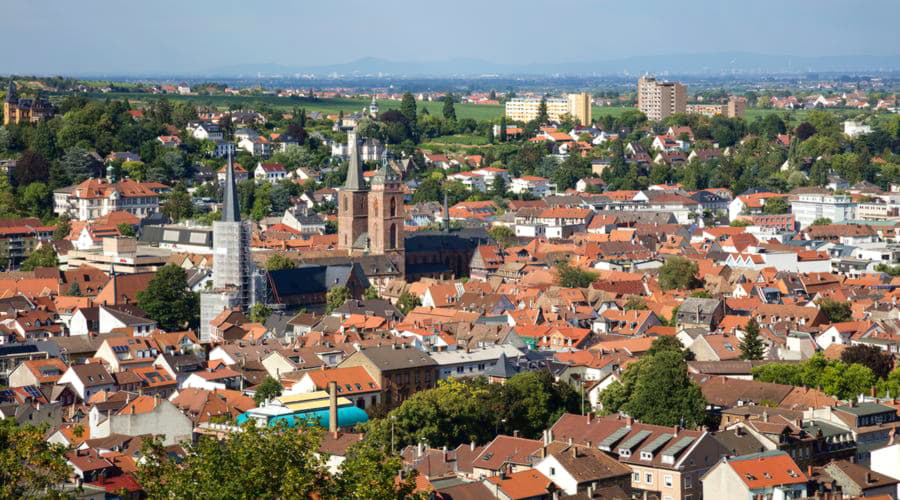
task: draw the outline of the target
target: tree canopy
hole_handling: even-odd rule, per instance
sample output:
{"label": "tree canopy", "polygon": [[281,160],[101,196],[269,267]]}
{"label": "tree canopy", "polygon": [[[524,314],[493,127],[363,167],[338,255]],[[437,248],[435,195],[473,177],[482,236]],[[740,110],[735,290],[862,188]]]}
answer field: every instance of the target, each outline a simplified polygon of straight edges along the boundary
{"label": "tree canopy", "polygon": [[49,443],[45,438],[46,428],[24,425],[17,425],[14,419],[0,419],[0,475],[0,498],[63,498],[61,492],[53,489],[65,482],[71,472],[64,455],[65,450],[63,446]]}
{"label": "tree canopy", "polygon": [[621,376],[621,381],[614,382],[599,395],[604,411],[609,413],[621,411],[645,423],[668,426],[681,425],[688,427],[695,427],[701,424],[706,417],[706,402],[697,383],[689,377],[684,355],[676,349],[664,348],[653,354],[647,354],[638,361],[628,366]]}
{"label": "tree canopy", "polygon": [[673,257],[666,260],[660,269],[658,278],[660,286],[665,290],[680,289],[689,289],[696,288],[700,283],[696,276],[698,271],[697,264],[689,260],[682,257]]}
{"label": "tree canopy", "polygon": [[556,271],[560,286],[571,288],[585,288],[591,285],[597,279],[598,274],[594,272],[581,269],[572,266],[565,262],[559,262],[556,267]]}
{"label": "tree canopy", "polygon": [[164,330],[171,331],[178,331],[187,328],[195,328],[199,323],[199,300],[197,294],[188,289],[187,276],[183,268],[170,264],[159,269],[154,277],[149,283],[146,290],[138,292],[137,297],[139,307]]}

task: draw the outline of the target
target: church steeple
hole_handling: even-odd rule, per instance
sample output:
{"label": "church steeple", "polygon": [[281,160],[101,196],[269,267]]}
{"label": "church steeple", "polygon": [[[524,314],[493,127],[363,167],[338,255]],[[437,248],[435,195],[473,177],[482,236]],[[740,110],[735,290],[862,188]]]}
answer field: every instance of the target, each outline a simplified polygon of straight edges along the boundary
{"label": "church steeple", "polygon": [[10,103],[17,103],[17,90],[14,81],[11,79],[8,84],[7,90],[5,98],[5,102]]}
{"label": "church steeple", "polygon": [[222,222],[240,222],[240,213],[237,193],[231,154],[229,151],[227,161],[225,185],[224,186]]}
{"label": "church steeple", "polygon": [[360,162],[358,145],[357,140],[357,130],[355,128],[348,133],[349,162],[348,171],[344,189],[350,191],[361,191],[365,189],[363,182],[363,176]]}

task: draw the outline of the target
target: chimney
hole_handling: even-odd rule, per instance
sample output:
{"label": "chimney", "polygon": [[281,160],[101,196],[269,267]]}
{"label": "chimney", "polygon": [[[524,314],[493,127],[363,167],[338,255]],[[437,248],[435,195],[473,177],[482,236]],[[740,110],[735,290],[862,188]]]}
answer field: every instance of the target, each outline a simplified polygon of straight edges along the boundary
{"label": "chimney", "polygon": [[474,451],[475,447],[475,443],[476,442],[472,441],[470,443],[470,451]]}
{"label": "chimney", "polygon": [[875,482],[874,476],[873,476],[871,471],[867,471],[866,474],[866,483],[869,484]]}
{"label": "chimney", "polygon": [[592,416],[593,416],[592,412],[587,412],[586,415],[586,424],[590,425],[592,420]]}
{"label": "chimney", "polygon": [[513,437],[519,437],[519,432],[518,430],[514,430],[513,433]]}
{"label": "chimney", "polygon": [[571,447],[572,453],[572,458],[578,459],[578,453],[577,446],[573,446]]}
{"label": "chimney", "polygon": [[768,422],[768,415],[767,411],[763,411],[762,416],[763,423],[764,422]]}
{"label": "chimney", "polygon": [[336,381],[332,380],[328,382],[329,398],[329,432],[333,433],[337,433],[338,428],[337,407],[337,392],[336,390],[337,386]]}
{"label": "chimney", "polygon": [[573,442],[573,438],[569,437],[567,442],[569,446],[572,446]]}
{"label": "chimney", "polygon": [[812,465],[808,465],[807,468],[807,475],[811,480],[813,473],[813,467]]}
{"label": "chimney", "polygon": [[416,446],[416,457],[419,458],[423,455],[423,446],[422,442],[418,442]]}
{"label": "chimney", "polygon": [[680,430],[680,426],[676,424],[676,425],[673,426],[673,437],[677,437]]}

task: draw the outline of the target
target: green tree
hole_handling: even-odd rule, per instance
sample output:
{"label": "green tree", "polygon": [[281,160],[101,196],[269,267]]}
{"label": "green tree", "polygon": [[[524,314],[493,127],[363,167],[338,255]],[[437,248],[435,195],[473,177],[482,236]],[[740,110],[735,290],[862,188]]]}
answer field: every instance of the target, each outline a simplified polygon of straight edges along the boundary
{"label": "green tree", "polygon": [[20,198],[20,203],[30,216],[42,218],[50,214],[52,200],[52,193],[49,187],[42,182],[33,182],[21,191]]}
{"label": "green tree", "polygon": [[261,405],[265,401],[279,396],[282,394],[283,388],[282,384],[277,380],[270,376],[266,376],[264,380],[255,388],[254,396],[254,400],[257,405]]}
{"label": "green tree", "polygon": [[88,178],[93,177],[96,173],[98,169],[98,164],[96,160],[87,149],[79,145],[75,145],[67,150],[60,162],[61,167],[70,181],[77,184]]}
{"label": "green tree", "polygon": [[448,93],[443,99],[443,104],[442,113],[445,120],[455,121],[457,118],[454,103],[454,97],[452,93]]}
{"label": "green tree", "polygon": [[811,223],[812,226],[827,225],[828,225],[832,224],[832,220],[828,218],[818,218]]}
{"label": "green tree", "polygon": [[417,122],[417,104],[414,97],[410,92],[405,92],[402,97],[400,109],[401,114],[405,117],[409,124],[413,124]]}
{"label": "green tree", "polygon": [[868,367],[878,379],[886,379],[894,367],[893,356],[889,353],[877,347],[863,344],[856,344],[848,347],[841,352],[841,361],[847,364],[859,364]]}
{"label": "green tree", "polygon": [[370,300],[379,299],[380,297],[376,288],[374,287],[369,287],[364,291],[363,298],[363,299],[368,300]]}
{"label": "green tree", "polygon": [[507,187],[505,178],[501,175],[496,175],[492,182],[492,186],[491,190],[493,195],[504,199],[507,195]]}
{"label": "green tree", "polygon": [[825,314],[829,323],[833,323],[850,321],[852,318],[852,310],[849,303],[845,302],[840,302],[826,298],[820,300],[817,304]]}
{"label": "green tree", "polygon": [[46,428],[17,425],[14,419],[0,419],[0,498],[60,498],[65,497],[56,488],[66,481],[71,472],[65,457],[65,449],[62,445],[48,443],[45,438]]}
{"label": "green tree", "polygon": [[689,376],[683,354],[667,349],[656,354],[646,355],[638,361],[628,366],[622,376],[621,382],[614,382],[600,394],[600,399],[606,412],[622,411],[644,423],[667,426],[682,425],[686,427],[695,427],[701,424],[706,416],[706,402],[698,385]]}
{"label": "green tree", "polygon": [[160,208],[160,211],[170,218],[173,222],[177,222],[181,220],[190,218],[193,214],[193,205],[191,196],[183,185],[179,183],[165,196]]}
{"label": "green tree", "polygon": [[696,288],[700,283],[696,276],[698,271],[697,263],[681,257],[673,257],[666,260],[666,261],[660,269],[658,278],[660,286],[665,290],[680,289],[689,289]]}
{"label": "green tree", "polygon": [[70,286],[68,290],[67,295],[72,296],[82,296],[82,293],[78,282],[77,281],[73,281]]}
{"label": "green tree", "polygon": [[763,358],[765,347],[759,333],[759,326],[755,319],[751,318],[747,325],[743,338],[740,343],[741,355],[741,359],[748,360],[759,360]]}
{"label": "green tree", "polygon": [[130,224],[126,223],[120,223],[117,227],[121,236],[128,237],[136,237],[136,231],[134,226]]}
{"label": "green tree", "polygon": [[349,288],[343,285],[341,286],[333,287],[326,293],[326,307],[325,314],[327,315],[344,304],[348,300],[352,297]]}
{"label": "green tree", "polygon": [[148,284],[147,288],[137,293],[138,306],[165,331],[178,331],[187,328],[196,328],[199,323],[199,301],[197,295],[188,289],[187,276],[183,268],[170,264],[159,269],[154,277]]}
{"label": "green tree", "polygon": [[488,231],[489,236],[494,240],[501,249],[505,249],[515,237],[515,234],[513,230],[507,226],[502,226],[498,225],[492,227]]}
{"label": "green tree", "polygon": [[821,375],[821,384],[823,391],[842,400],[849,400],[855,398],[861,394],[868,394],[869,390],[875,386],[876,379],[871,369],[865,366],[858,364],[852,364],[848,365],[842,362],[837,362],[826,368]]}
{"label": "green tree", "polygon": [[273,271],[290,269],[294,269],[296,265],[295,261],[279,253],[277,253],[270,256],[265,263],[265,267],[267,271]]}
{"label": "green tree", "polygon": [[53,248],[49,245],[42,245],[31,253],[27,258],[23,260],[20,266],[20,271],[32,271],[37,268],[55,268],[59,266],[59,260]]}
{"label": "green tree", "polygon": [[772,198],[767,200],[763,208],[763,213],[768,214],[785,214],[790,212],[790,206],[785,198]]}
{"label": "green tree", "polygon": [[298,430],[281,427],[258,427],[249,424],[240,432],[231,433],[223,442],[213,438],[202,438],[195,444],[187,444],[185,458],[179,464],[170,458],[165,447],[158,440],[146,441],[137,473],[137,479],[150,498],[281,498],[318,499],[331,498],[329,477],[325,464],[325,457],[318,452],[322,433],[312,430]]}
{"label": "green tree", "polygon": [[631,296],[633,297],[629,297],[625,304],[624,308],[627,312],[627,310],[646,310],[647,308],[646,302],[640,297],[636,296]]}
{"label": "green tree", "polygon": [[366,439],[354,444],[349,448],[336,480],[334,497],[342,499],[425,499],[422,494],[414,494],[417,473],[414,468],[411,474],[406,474],[399,482],[397,478],[403,469],[403,463],[401,457],[394,455],[387,456],[382,448],[374,445]]}
{"label": "green tree", "polygon": [[546,97],[542,97],[539,106],[538,110],[538,114],[535,120],[539,125],[543,125],[549,122],[549,118]]}
{"label": "green tree", "polygon": [[271,314],[271,310],[266,304],[262,303],[255,303],[250,309],[249,317],[250,321],[257,323],[265,323],[265,322]]}
{"label": "green tree", "polygon": [[403,292],[398,299],[397,306],[400,311],[405,315],[417,307],[421,306],[421,300],[417,297],[407,292]]}
{"label": "green tree", "polygon": [[502,398],[504,404],[501,415],[505,417],[507,429],[518,430],[524,437],[535,438],[539,437],[548,424],[555,421],[565,412],[579,413],[580,397],[566,382],[555,382],[551,373],[545,370],[523,372],[511,378],[503,385]]}
{"label": "green tree", "polygon": [[590,286],[597,278],[598,274],[594,272],[588,271],[574,267],[565,262],[561,262],[556,265],[556,271],[560,286],[568,288],[585,288]]}
{"label": "green tree", "polygon": [[67,237],[71,231],[71,227],[70,218],[66,213],[59,218],[55,229],[52,236],[53,240],[61,240]]}
{"label": "green tree", "polygon": [[508,141],[507,122],[506,115],[502,115],[500,120],[499,131],[499,140],[504,143]]}
{"label": "green tree", "polygon": [[659,336],[652,341],[650,349],[647,351],[646,355],[653,355],[665,351],[670,351],[679,353],[686,361],[690,361],[694,359],[694,352],[686,349],[678,338],[674,336],[664,335],[666,336]]}
{"label": "green tree", "polygon": [[39,153],[29,150],[25,150],[16,162],[16,166],[14,172],[14,179],[17,185],[21,187],[26,186],[34,182],[45,182],[49,178],[50,170],[50,165],[44,156]]}

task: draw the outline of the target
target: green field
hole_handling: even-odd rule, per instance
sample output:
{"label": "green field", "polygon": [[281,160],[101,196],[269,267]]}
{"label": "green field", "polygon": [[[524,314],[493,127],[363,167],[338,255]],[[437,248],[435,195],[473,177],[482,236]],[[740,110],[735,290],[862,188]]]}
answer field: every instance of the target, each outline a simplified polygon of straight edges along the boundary
{"label": "green field", "polygon": [[[223,109],[234,108],[243,108],[250,109],[265,104],[275,109],[287,111],[296,108],[304,108],[309,112],[320,112],[328,114],[336,114],[342,111],[349,113],[359,111],[368,106],[371,100],[366,99],[352,99],[348,98],[324,99],[313,101],[272,96],[195,96],[165,95],[170,102],[186,101],[199,105],[210,106]],[[502,107],[498,105],[460,104],[455,105],[457,118],[471,118],[480,121],[500,118]],[[163,97],[142,93],[113,93],[102,94],[87,94],[88,97],[98,99],[127,99],[132,103],[157,99]],[[443,102],[417,102],[419,109],[426,108],[430,114],[441,116]],[[400,101],[381,100],[377,102],[382,110],[400,108]]]}
{"label": "green field", "polygon": [[[195,96],[165,95],[167,99],[174,102],[181,101],[193,102],[198,105],[210,106],[222,109],[250,109],[265,104],[275,109],[287,111],[296,108],[304,108],[309,112],[317,111],[328,114],[336,114],[342,111],[349,113],[359,111],[368,106],[371,101],[362,98],[358,99],[342,98],[311,101],[273,96]],[[503,107],[498,105],[464,104],[460,103],[455,105],[457,118],[471,118],[479,121],[499,119],[502,114]],[[753,121],[772,113],[789,116],[793,125],[799,124],[809,112],[808,110],[787,111],[783,110],[753,108],[746,111],[746,120]],[[133,103],[157,99],[162,97],[150,94],[121,92],[123,93],[87,94],[88,97],[98,99],[127,99]],[[636,109],[632,107],[616,106],[592,106],[592,119],[607,115],[619,116],[626,111]],[[443,102],[417,102],[419,109],[427,109],[430,114],[440,116],[442,112]],[[399,108],[401,102],[382,100],[377,102],[382,110]],[[851,110],[832,110],[837,113],[852,114]]]}

